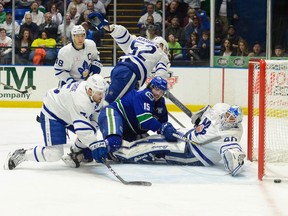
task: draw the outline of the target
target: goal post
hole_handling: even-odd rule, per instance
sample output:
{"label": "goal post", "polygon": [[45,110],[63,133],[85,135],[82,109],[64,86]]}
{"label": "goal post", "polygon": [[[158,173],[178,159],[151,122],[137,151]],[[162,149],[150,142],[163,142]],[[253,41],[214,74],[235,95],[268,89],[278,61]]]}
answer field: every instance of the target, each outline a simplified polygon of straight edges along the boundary
{"label": "goal post", "polygon": [[288,60],[250,60],[248,66],[248,110],[247,153],[248,160],[258,162],[258,177],[261,181],[264,178],[288,178]]}

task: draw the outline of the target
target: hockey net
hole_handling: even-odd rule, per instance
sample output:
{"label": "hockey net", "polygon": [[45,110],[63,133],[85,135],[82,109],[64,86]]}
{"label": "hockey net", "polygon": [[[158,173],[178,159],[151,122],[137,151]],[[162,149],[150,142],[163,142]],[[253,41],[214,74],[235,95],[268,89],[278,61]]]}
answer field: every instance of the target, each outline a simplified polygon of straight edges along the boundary
{"label": "hockey net", "polygon": [[248,146],[247,155],[249,161],[258,161],[258,177],[260,180],[274,178],[286,180],[288,179],[288,61],[282,60],[254,60],[249,61],[248,90],[248,140],[247,138]]}

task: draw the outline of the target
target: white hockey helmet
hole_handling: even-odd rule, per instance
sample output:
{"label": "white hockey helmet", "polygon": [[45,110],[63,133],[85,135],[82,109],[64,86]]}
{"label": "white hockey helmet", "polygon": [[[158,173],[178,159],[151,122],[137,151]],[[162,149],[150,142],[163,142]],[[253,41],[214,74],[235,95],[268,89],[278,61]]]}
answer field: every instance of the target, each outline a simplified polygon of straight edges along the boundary
{"label": "white hockey helmet", "polygon": [[92,91],[92,96],[97,92],[105,92],[108,86],[107,82],[106,82],[102,76],[98,74],[95,74],[91,76],[87,79],[86,84],[86,90],[91,89]]}
{"label": "white hockey helmet", "polygon": [[167,41],[162,37],[160,36],[158,36],[154,38],[153,41],[155,43],[160,47],[160,45],[161,43],[163,47],[162,49],[167,55],[168,53],[168,51],[169,49]]}
{"label": "white hockey helmet", "polygon": [[72,29],[71,33],[73,38],[74,35],[84,34],[86,37],[86,32],[83,26],[81,25],[75,25]]}

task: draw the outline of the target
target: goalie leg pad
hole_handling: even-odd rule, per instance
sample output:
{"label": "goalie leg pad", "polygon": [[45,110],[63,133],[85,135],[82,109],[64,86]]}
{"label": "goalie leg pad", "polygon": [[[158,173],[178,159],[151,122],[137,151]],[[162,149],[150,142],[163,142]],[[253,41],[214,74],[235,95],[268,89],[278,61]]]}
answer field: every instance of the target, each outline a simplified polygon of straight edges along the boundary
{"label": "goalie leg pad", "polygon": [[228,149],[223,153],[223,157],[224,165],[225,169],[233,176],[234,176],[238,175],[241,171],[243,167],[244,163],[244,160],[246,156],[244,152],[243,152],[238,149]]}

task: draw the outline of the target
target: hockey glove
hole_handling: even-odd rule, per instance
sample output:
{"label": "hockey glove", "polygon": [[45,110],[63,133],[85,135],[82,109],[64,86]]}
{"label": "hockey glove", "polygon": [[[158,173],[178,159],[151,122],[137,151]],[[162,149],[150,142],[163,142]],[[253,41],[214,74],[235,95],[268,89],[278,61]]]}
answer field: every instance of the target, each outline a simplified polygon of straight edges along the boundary
{"label": "hockey glove", "polygon": [[88,17],[90,23],[99,30],[103,28],[104,26],[109,25],[109,23],[101,13],[97,12],[93,12],[89,14]]}
{"label": "hockey glove", "polygon": [[196,126],[198,126],[201,120],[201,118],[205,111],[206,112],[209,108],[210,110],[210,105],[206,105],[206,106],[202,108],[198,111],[193,114],[191,118],[191,123],[195,125]]}
{"label": "hockey glove", "polygon": [[163,123],[161,127],[160,132],[163,136],[164,134],[165,139],[169,142],[176,142],[177,140],[177,138],[173,136],[173,133],[177,133],[177,131],[173,126],[171,123],[167,122],[165,123]]}
{"label": "hockey glove", "polygon": [[95,74],[99,74],[101,72],[101,68],[104,66],[97,60],[93,60],[91,64],[89,69],[90,73],[90,76]]}
{"label": "hockey glove", "polygon": [[103,140],[99,141],[93,143],[89,145],[89,149],[90,148],[92,152],[92,156],[95,161],[99,163],[103,163],[102,158],[102,157],[107,158],[108,152],[107,145],[106,147],[106,142]]}

